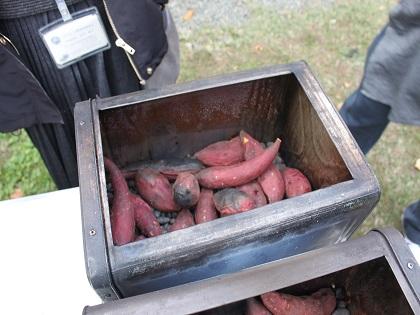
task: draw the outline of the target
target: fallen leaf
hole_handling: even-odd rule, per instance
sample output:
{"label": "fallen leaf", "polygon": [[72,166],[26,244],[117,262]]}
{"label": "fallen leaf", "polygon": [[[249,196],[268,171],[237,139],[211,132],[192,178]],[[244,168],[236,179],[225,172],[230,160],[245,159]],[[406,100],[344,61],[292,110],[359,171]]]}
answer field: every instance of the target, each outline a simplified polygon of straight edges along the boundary
{"label": "fallen leaf", "polygon": [[416,160],[415,167],[419,172],[420,170],[420,158]]}
{"label": "fallen leaf", "polygon": [[16,199],[24,196],[24,195],[23,191],[19,188],[16,188],[12,194],[10,195],[10,199]]}
{"label": "fallen leaf", "polygon": [[254,50],[258,53],[262,51],[263,51],[264,47],[260,44],[256,44],[258,45],[255,45]]}
{"label": "fallen leaf", "polygon": [[184,21],[188,21],[191,20],[194,14],[194,11],[191,9],[190,9],[184,14],[183,19]]}

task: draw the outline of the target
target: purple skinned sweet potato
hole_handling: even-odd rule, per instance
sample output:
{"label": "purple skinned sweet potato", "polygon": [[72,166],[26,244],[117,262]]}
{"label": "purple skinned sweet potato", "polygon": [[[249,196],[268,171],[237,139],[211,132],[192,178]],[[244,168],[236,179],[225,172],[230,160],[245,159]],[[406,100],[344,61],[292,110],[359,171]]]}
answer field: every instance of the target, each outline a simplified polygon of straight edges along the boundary
{"label": "purple skinned sweet potato", "polygon": [[173,186],[174,198],[176,203],[183,208],[189,208],[197,204],[200,196],[200,189],[199,184],[197,180],[194,175],[190,173],[185,172],[179,174]]}
{"label": "purple skinned sweet potato", "polygon": [[195,220],[196,224],[198,224],[211,221],[218,218],[218,214],[215,207],[213,199],[213,191],[205,188],[201,190],[200,195],[195,211]]}
{"label": "purple skinned sweet potato", "polygon": [[174,223],[169,227],[168,231],[171,232],[189,227],[195,225],[194,219],[191,213],[188,209],[182,209],[178,214],[176,218]]}
{"label": "purple skinned sweet potato", "polygon": [[254,200],[256,207],[261,207],[267,204],[267,200],[263,191],[259,183],[255,181],[250,182],[250,183],[237,187],[237,189],[245,193]]}
{"label": "purple skinned sweet potato", "polygon": [[293,168],[286,167],[282,173],[284,179],[285,185],[286,196],[289,198],[301,195],[308,192],[312,191],[311,185],[309,181],[304,174],[297,169]]}
{"label": "purple skinned sweet potato", "polygon": [[[285,186],[282,174],[281,173],[276,166],[272,163],[265,172],[260,175],[257,179],[267,197],[269,203],[277,202],[284,198],[285,190]],[[244,155],[246,160],[252,159],[262,154],[264,150],[260,142],[256,140],[247,133],[241,130],[240,135],[244,148]]]}
{"label": "purple skinned sweet potato", "polygon": [[239,137],[235,137],[230,140],[226,141],[221,141],[214,143],[195,153],[194,157],[201,161],[204,164],[208,166],[226,166],[236,164],[244,160],[243,152],[243,148]]}
{"label": "purple skinned sweet potato", "polygon": [[161,211],[167,212],[176,211],[181,208],[175,203],[173,193],[172,187],[167,178],[163,175],[152,169],[146,168],[138,171],[135,178],[137,189],[142,198],[149,203],[152,207]]}
{"label": "purple skinned sweet potato", "polygon": [[273,315],[293,315],[297,314],[314,315],[331,315],[336,306],[336,301],[334,293],[331,289],[322,289],[309,296],[294,296],[273,291],[261,295],[262,302]]}
{"label": "purple skinned sweet potato", "polygon": [[132,242],[135,238],[135,223],[134,212],[130,198],[130,192],[124,177],[118,167],[109,159],[105,157],[104,160],[104,165],[110,176],[112,186],[114,191],[110,217],[112,234],[114,244],[118,246]]}
{"label": "purple skinned sweet potato", "polygon": [[243,212],[245,212],[254,208],[255,208],[255,201],[245,193],[237,189],[231,188],[227,188],[229,189],[224,189],[214,194],[213,200],[217,210],[219,211],[222,216],[226,216]]}
{"label": "purple skinned sweet potato", "polygon": [[130,196],[132,204],[134,208],[135,219],[136,225],[143,235],[149,237],[153,237],[162,234],[162,229],[153,212],[152,208],[139,196],[132,194]]}
{"label": "purple skinned sweet potato", "polygon": [[216,166],[207,168],[200,171],[196,176],[201,186],[211,189],[217,189],[229,187],[236,187],[250,182],[258,177],[267,170],[267,169],[272,163],[280,147],[281,139],[277,139],[272,146],[264,150],[263,153],[249,160],[230,166]]}

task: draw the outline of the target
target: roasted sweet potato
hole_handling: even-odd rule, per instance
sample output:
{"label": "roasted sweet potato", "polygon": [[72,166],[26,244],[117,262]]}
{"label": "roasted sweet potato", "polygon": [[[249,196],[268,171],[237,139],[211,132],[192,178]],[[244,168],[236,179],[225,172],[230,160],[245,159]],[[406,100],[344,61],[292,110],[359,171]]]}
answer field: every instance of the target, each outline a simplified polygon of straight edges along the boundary
{"label": "roasted sweet potato", "polygon": [[261,295],[262,302],[268,309],[271,312],[275,315],[293,315],[297,314],[308,315],[331,315],[336,306],[336,301],[334,293],[331,289],[322,289],[310,296],[296,296],[275,292],[269,292]]}
{"label": "roasted sweet potato", "polygon": [[245,315],[272,315],[272,314],[263,304],[259,302],[256,298],[253,297],[246,300],[246,310]]}
{"label": "roasted sweet potato", "polygon": [[195,176],[190,173],[184,172],[178,175],[176,180],[173,185],[174,197],[176,203],[183,208],[189,208],[193,206],[198,202],[200,194],[200,189],[199,184]]}
{"label": "roasted sweet potato", "polygon": [[105,157],[104,160],[104,165],[109,174],[114,193],[113,198],[110,217],[113,240],[114,244],[118,246],[126,244],[133,241],[135,238],[135,223],[134,210],[131,203],[129,189],[124,177],[118,167],[109,159]]}
{"label": "roasted sweet potato", "polygon": [[214,194],[213,198],[216,208],[222,216],[226,216],[247,211],[255,208],[255,201],[245,193],[237,189],[230,188],[224,189]]}
{"label": "roasted sweet potato", "polygon": [[258,183],[261,185],[262,189],[267,197],[269,203],[273,203],[279,201],[283,199],[285,194],[285,185],[283,177],[281,173],[273,163],[258,179]]}
{"label": "roasted sweet potato", "polygon": [[199,160],[204,164],[208,166],[226,166],[236,164],[244,160],[243,149],[240,138],[239,137],[235,137],[228,141],[221,141],[214,143],[195,153],[194,157],[195,157]]}
{"label": "roasted sweet potato", "polygon": [[194,219],[191,213],[188,209],[182,209],[178,214],[176,218],[174,223],[169,227],[168,231],[171,232],[189,227],[195,225]]}
{"label": "roasted sweet potato", "polygon": [[268,148],[261,154],[252,159],[230,166],[218,166],[210,167],[200,171],[196,176],[201,186],[212,189],[216,189],[230,187],[236,187],[250,182],[255,179],[267,170],[267,169],[272,163],[279,149],[281,141],[278,138],[273,145]]}
{"label": "roasted sweet potato", "polygon": [[167,178],[158,172],[152,169],[145,168],[138,171],[135,178],[137,189],[139,193],[152,207],[162,211],[170,212],[179,210],[179,206],[175,203],[173,193],[172,187]]}
{"label": "roasted sweet potato", "polygon": [[[257,178],[258,182],[261,186],[264,192],[267,197],[269,203],[276,202],[284,198],[285,188],[283,177],[281,173],[276,166],[272,163],[262,175]],[[250,160],[263,153],[264,150],[261,144],[247,133],[241,130],[240,135],[244,148],[244,155],[246,160]],[[274,158],[277,159],[278,155]]]}
{"label": "roasted sweet potato", "polygon": [[188,172],[194,174],[200,171],[204,166],[199,160],[190,158],[175,158],[171,159],[155,160],[143,161],[128,165],[123,175],[127,178],[134,178],[137,171],[147,168],[153,169],[164,175],[166,177],[171,180],[175,180],[179,173],[184,172]]}
{"label": "roasted sweet potato", "polygon": [[246,193],[248,196],[254,200],[256,207],[260,207],[265,205],[267,204],[267,200],[261,187],[259,183],[255,181],[252,182],[238,187],[236,188],[241,191]]}
{"label": "roasted sweet potato", "polygon": [[213,191],[205,188],[201,190],[200,195],[195,211],[195,220],[196,224],[198,224],[214,220],[214,219],[218,218],[218,215],[214,204],[213,197]]}
{"label": "roasted sweet potato", "polygon": [[312,191],[310,182],[302,172],[295,168],[291,168],[287,167],[282,172],[285,183],[285,187],[286,195],[289,198],[301,195],[308,192]]}
{"label": "roasted sweet potato", "polygon": [[152,208],[139,196],[135,195],[131,193],[130,197],[134,210],[136,226],[141,232],[144,236],[151,237],[157,236],[162,234],[162,229],[153,212]]}

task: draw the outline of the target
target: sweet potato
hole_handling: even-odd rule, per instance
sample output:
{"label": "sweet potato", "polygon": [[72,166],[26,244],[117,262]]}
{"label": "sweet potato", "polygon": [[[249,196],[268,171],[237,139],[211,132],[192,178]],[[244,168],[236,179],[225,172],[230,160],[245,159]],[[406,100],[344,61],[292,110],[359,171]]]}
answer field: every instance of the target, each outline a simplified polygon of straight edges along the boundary
{"label": "sweet potato", "polygon": [[267,197],[269,203],[273,203],[281,200],[284,198],[285,190],[285,185],[283,177],[281,173],[273,163],[258,179],[258,183],[261,185],[262,189]]}
{"label": "sweet potato", "polygon": [[336,297],[333,291],[329,288],[322,288],[317,291],[311,295],[311,297],[320,300],[323,310],[323,314],[327,314],[329,315],[335,310],[336,306]]}
{"label": "sweet potato", "polygon": [[216,208],[222,216],[226,216],[247,211],[255,208],[255,201],[245,193],[237,189],[230,188],[224,189],[214,194],[213,198]]}
{"label": "sweet potato", "polygon": [[143,235],[149,237],[153,237],[162,234],[162,229],[153,212],[152,208],[139,196],[135,195],[131,193],[130,197],[134,209],[135,219],[136,225]]}
{"label": "sweet potato", "polygon": [[208,166],[226,166],[236,164],[244,160],[243,149],[240,138],[239,137],[235,137],[228,141],[221,141],[214,143],[195,153],[194,157],[195,157],[199,160],[204,164]]}
{"label": "sweet potato", "polygon": [[246,301],[246,310],[245,315],[272,315],[272,314],[263,304],[259,302],[256,298],[252,297],[253,298],[248,298]]}
{"label": "sweet potato", "polygon": [[165,212],[175,211],[179,210],[179,206],[175,203],[173,193],[172,187],[167,178],[158,172],[152,169],[146,168],[138,171],[135,178],[137,188],[139,193],[152,207]]}
{"label": "sweet potato", "polygon": [[246,193],[248,196],[254,200],[256,207],[260,207],[265,205],[267,204],[267,200],[261,187],[259,183],[255,181],[252,182],[238,187],[236,188],[241,191]]}
{"label": "sweet potato", "polygon": [[166,177],[171,180],[175,180],[179,173],[184,172],[188,172],[194,174],[200,171],[204,166],[201,162],[196,159],[188,158],[172,158],[174,159],[153,160],[137,162],[126,167],[126,170],[123,175],[127,178],[134,178],[136,173],[141,169],[150,168],[155,170],[162,174]]}
{"label": "sweet potato", "polygon": [[168,231],[171,232],[189,227],[195,225],[194,219],[191,213],[188,209],[182,209],[178,214],[176,218],[174,223],[169,227]]}
{"label": "sweet potato", "polygon": [[193,206],[198,202],[200,194],[200,188],[197,179],[191,173],[183,172],[178,175],[176,180],[173,185],[174,197],[176,203],[183,208],[189,208]]}
{"label": "sweet potato", "polygon": [[217,218],[218,216],[214,203],[213,198],[213,191],[205,188],[201,190],[199,199],[195,211],[195,220],[196,224],[198,224],[206,222],[211,221]]}
{"label": "sweet potato", "polygon": [[135,225],[134,210],[131,203],[129,189],[124,177],[118,167],[109,159],[105,157],[104,162],[105,169],[109,172],[112,186],[114,191],[110,217],[112,234],[114,244],[118,246],[126,244],[133,241],[135,238]]}
{"label": "sweet potato", "polygon": [[[284,198],[285,188],[283,177],[281,173],[276,166],[272,163],[262,175],[258,177],[258,183],[261,185],[262,189],[267,197],[269,203],[276,202]],[[264,150],[261,144],[247,133],[241,130],[240,135],[244,148],[244,155],[246,160],[252,159],[262,154]],[[278,155],[274,158],[277,159]]]}
{"label": "sweet potato", "polygon": [[271,312],[275,315],[292,315],[296,314],[309,315],[331,315],[335,308],[336,301],[334,293],[331,289],[322,289],[310,296],[296,296],[275,292],[269,292],[262,295],[261,296],[263,303],[268,309]]}
{"label": "sweet potato", "polygon": [[308,192],[312,191],[310,182],[309,181],[304,174],[299,171],[299,170],[295,168],[291,168],[287,167],[282,172],[285,183],[286,196],[289,198],[301,195]]}
{"label": "sweet potato", "polygon": [[212,189],[217,189],[222,188],[239,186],[250,182],[255,179],[267,170],[267,169],[272,163],[279,149],[281,141],[278,138],[273,145],[268,148],[261,154],[252,159],[230,166],[218,166],[210,167],[200,171],[196,176],[201,186]]}

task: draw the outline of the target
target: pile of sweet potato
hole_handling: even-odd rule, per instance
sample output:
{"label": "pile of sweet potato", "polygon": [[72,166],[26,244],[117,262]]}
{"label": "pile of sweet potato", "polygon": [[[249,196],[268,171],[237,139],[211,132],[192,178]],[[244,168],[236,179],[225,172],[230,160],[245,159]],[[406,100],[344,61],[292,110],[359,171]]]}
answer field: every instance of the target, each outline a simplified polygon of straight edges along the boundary
{"label": "pile of sweet potato", "polygon": [[133,241],[166,233],[213,220],[218,218],[243,212],[275,202],[311,191],[311,186],[308,180],[299,170],[285,166],[278,154],[281,141],[277,139],[266,147],[242,130],[239,135],[229,140],[214,143],[195,153],[193,158],[153,161],[147,161],[140,164],[135,172],[122,172],[110,159],[104,158],[104,165],[112,186],[112,194],[110,195],[112,232],[115,245],[122,245]]}
{"label": "pile of sweet potato", "polygon": [[336,298],[334,292],[329,288],[323,288],[308,296],[295,296],[274,291],[262,294],[260,297],[255,297],[247,299],[246,308],[246,315],[325,315],[331,315],[336,307]]}

